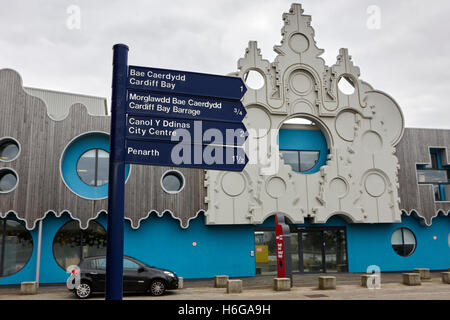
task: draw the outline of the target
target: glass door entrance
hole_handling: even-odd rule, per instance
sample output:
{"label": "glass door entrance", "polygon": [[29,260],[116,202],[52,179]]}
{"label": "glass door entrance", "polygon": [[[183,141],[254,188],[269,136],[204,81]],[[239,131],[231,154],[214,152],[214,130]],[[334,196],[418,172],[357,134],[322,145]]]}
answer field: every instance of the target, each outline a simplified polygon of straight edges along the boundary
{"label": "glass door entrance", "polygon": [[346,244],[345,229],[341,228],[329,228],[325,229],[313,228],[304,229],[298,230],[298,239],[299,271],[303,273],[347,272],[347,257]]}
{"label": "glass door entrance", "polygon": [[324,260],[323,253],[323,248],[322,231],[302,231],[298,233],[300,238],[299,241],[301,244],[301,249],[299,252],[299,260],[300,264],[299,268],[300,272],[317,272],[319,273],[324,272],[325,267],[323,261]]}
{"label": "glass door entrance", "polygon": [[[331,228],[321,228],[313,227],[307,228],[291,229],[291,235],[290,239],[291,247],[291,264],[293,272],[308,273],[343,272],[348,272],[346,236],[345,229],[337,227]],[[275,275],[277,272],[277,265],[275,240],[276,236],[273,228],[255,229],[255,259],[256,275]]]}

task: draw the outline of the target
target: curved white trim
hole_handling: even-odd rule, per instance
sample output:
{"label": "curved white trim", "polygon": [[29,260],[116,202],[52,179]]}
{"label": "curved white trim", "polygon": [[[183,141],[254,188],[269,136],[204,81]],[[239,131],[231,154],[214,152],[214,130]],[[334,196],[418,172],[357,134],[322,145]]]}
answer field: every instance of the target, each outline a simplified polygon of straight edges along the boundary
{"label": "curved white trim", "polygon": [[[60,176],[64,184],[68,189],[69,190],[78,197],[79,197],[86,200],[99,200],[108,199],[108,194],[104,197],[100,198],[93,198],[85,197],[79,194],[70,188],[64,178],[64,176],[62,170],[62,162],[65,154],[67,150],[70,146],[73,143],[78,139],[86,135],[95,134],[103,134],[108,136],[109,139],[110,134],[104,131],[97,131],[93,130],[95,131],[87,131],[80,134],[71,139],[66,145],[63,150],[60,156],[59,165]],[[130,169],[128,175],[125,180],[125,184],[126,184],[131,175],[132,166],[130,163]],[[110,150],[108,153],[110,154]]]}
{"label": "curved white trim", "polygon": [[[160,185],[161,187],[166,193],[171,194],[177,194],[181,192],[184,189],[186,180],[184,175],[178,170],[174,169],[170,169],[165,171],[164,172],[161,176],[160,181]],[[163,184],[163,177],[167,174],[171,174],[169,173],[174,172],[180,175],[181,176],[182,184],[181,188],[179,190],[175,191],[170,191],[165,188]]]}
{"label": "curved white trim", "polygon": [[261,221],[262,222],[258,223],[254,222],[253,225],[256,225],[263,224],[269,217],[274,216],[278,213],[282,214],[290,220],[294,224],[303,224],[304,222],[304,216],[303,218],[303,222],[293,222],[297,220],[295,219],[293,219],[290,215],[285,213],[281,211],[276,211],[278,212],[271,212],[265,215]]}
{"label": "curved white trim", "polygon": [[[62,118],[60,119],[56,119],[49,113],[49,109],[46,102],[41,98],[30,93],[29,93],[23,85],[23,81],[22,77],[19,72],[11,68],[1,68],[0,72],[6,71],[8,72],[12,72],[18,77],[21,91],[29,97],[39,100],[42,104],[44,106],[47,117],[53,121],[62,121],[66,119],[69,115],[73,106],[78,104],[83,106],[88,114],[91,116],[99,116],[97,115],[92,115],[89,111],[86,105],[82,103],[75,103],[71,105],[68,109],[69,110],[67,114]],[[109,115],[100,115],[103,116],[108,116],[109,118]]]}
{"label": "curved white trim", "polygon": [[420,219],[420,224],[428,227],[432,225],[433,218],[445,216],[450,216],[450,210],[446,212],[445,211],[445,210],[440,209],[436,211],[435,215],[430,218],[430,223],[427,223],[427,219],[423,216],[419,214],[417,209],[412,209],[408,212],[407,210],[403,209],[401,209],[402,214],[406,216],[410,216],[417,219]]}
{"label": "curved white trim", "polygon": [[144,220],[148,219],[153,212],[156,213],[159,218],[161,218],[164,214],[166,212],[170,213],[173,219],[178,220],[182,229],[188,229],[190,220],[197,218],[199,214],[203,212],[204,216],[206,211],[202,209],[198,210],[196,214],[192,217],[190,217],[187,221],[187,225],[183,226],[182,220],[178,217],[174,216],[173,212],[168,209],[161,212],[154,210],[149,211],[146,216],[139,219],[137,223],[137,226],[134,226],[133,221],[130,217],[125,217],[125,219],[130,221],[131,228],[135,230],[140,228],[140,224],[142,220]]}
{"label": "curved white trim", "polygon": [[[53,210],[49,210],[45,212],[43,216],[34,220],[32,226],[29,226],[28,220],[20,217],[16,211],[12,210],[7,211],[4,215],[0,211],[0,218],[6,218],[10,214],[14,214],[18,220],[25,222],[26,229],[30,231],[34,229],[39,221],[44,220],[50,212],[57,218],[61,218],[63,214],[68,214],[72,220],[79,221],[80,229],[85,230],[89,227],[90,221],[97,220],[102,213],[108,215],[108,211],[103,209],[99,210],[95,216],[88,219],[85,226],[84,226],[79,218],[74,217],[70,210],[63,210],[59,212],[59,213]],[[205,210],[200,208],[195,215],[187,220],[187,225],[183,227],[183,222],[180,218],[175,216],[171,210],[165,210],[161,212],[154,210],[150,210],[145,217],[140,218],[137,223],[137,226],[134,225],[133,220],[129,217],[124,217],[124,220],[129,220],[131,227],[135,230],[140,228],[140,224],[142,220],[148,219],[153,212],[157,214],[158,217],[162,217],[165,212],[169,212],[174,220],[178,220],[181,228],[186,230],[189,226],[189,221],[198,217],[199,213],[205,214]]]}
{"label": "curved white trim", "polygon": [[3,171],[9,170],[13,172],[15,175],[17,180],[15,185],[11,190],[5,191],[0,191],[0,194],[6,194],[12,192],[18,187],[19,183],[19,176],[17,172],[13,168],[7,167],[1,167],[0,170],[0,172]]}
{"label": "curved white trim", "polygon": [[56,218],[60,218],[65,213],[69,214],[70,218],[79,222],[80,228],[80,229],[85,230],[87,229],[91,220],[95,220],[99,217],[101,213],[105,213],[106,215],[106,210],[102,210],[98,211],[96,215],[93,217],[88,219],[86,225],[87,226],[83,226],[81,220],[78,218],[74,217],[70,211],[69,210],[65,210],[61,211],[58,213],[57,212],[53,210],[49,210],[45,212],[43,216],[34,220],[33,226],[29,226],[28,220],[20,217],[19,216],[17,212],[13,210],[9,210],[3,216],[0,212],[0,217],[4,218],[9,214],[13,213],[16,217],[18,219],[25,222],[26,225],[26,229],[31,231],[32,230],[36,227],[38,221],[44,220],[49,213],[50,213],[54,214]]}
{"label": "curved white trim", "polygon": [[313,220],[315,224],[325,224],[329,221],[328,220],[335,216],[339,217],[345,220],[347,224],[348,223],[364,223],[364,221],[362,220],[354,219],[353,215],[343,211],[335,211],[330,214],[323,219],[324,222],[320,222],[316,223],[315,220],[315,216],[312,216]]}
{"label": "curved white trim", "polygon": [[0,159],[0,162],[7,163],[9,163],[15,160],[20,156],[22,148],[20,143],[16,138],[9,136],[5,136],[0,138],[0,146],[4,140],[12,140],[17,143],[18,147],[19,150],[17,154],[14,158],[10,160],[6,160]]}

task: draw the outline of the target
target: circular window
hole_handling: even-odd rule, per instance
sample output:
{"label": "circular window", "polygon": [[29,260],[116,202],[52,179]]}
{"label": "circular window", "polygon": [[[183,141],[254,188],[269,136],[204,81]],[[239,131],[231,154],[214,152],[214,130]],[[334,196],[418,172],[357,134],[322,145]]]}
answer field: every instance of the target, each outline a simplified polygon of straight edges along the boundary
{"label": "circular window", "polygon": [[92,149],[83,153],[79,158],[77,162],[77,171],[78,175],[82,181],[88,185],[93,186],[100,186],[104,185],[108,183],[109,163],[109,153],[102,149]]}
{"label": "circular window", "polygon": [[[69,142],[62,155],[61,160],[61,173],[64,184],[74,193],[78,196],[90,200],[107,198],[108,194],[109,160],[109,135],[102,132],[87,132],[75,138]],[[130,171],[130,164],[125,164],[125,178],[128,178]]]}
{"label": "circular window", "polygon": [[405,257],[409,256],[415,251],[416,245],[416,239],[412,231],[406,228],[400,228],[395,230],[391,238],[391,243],[394,250],[398,255]]}
{"label": "circular window", "polygon": [[341,92],[347,95],[352,95],[355,91],[355,86],[351,78],[343,76],[338,80],[338,87]]}
{"label": "circular window", "polygon": [[284,164],[291,166],[292,171],[303,174],[311,174],[319,171],[326,163],[329,151],[327,141],[321,128],[317,123],[302,117],[294,117],[283,122],[280,128],[278,137],[279,147],[279,151],[282,156]]}
{"label": "circular window", "polygon": [[18,272],[27,264],[31,257],[33,250],[33,241],[30,232],[19,222],[9,219],[0,219],[0,277],[9,276]]}
{"label": "circular window", "polygon": [[11,138],[5,138],[1,140],[0,141],[0,161],[7,162],[9,162],[15,160],[18,156],[20,152],[20,146],[18,142],[15,139]]}
{"label": "circular window", "polygon": [[15,171],[9,168],[3,168],[1,169],[0,170],[0,193],[5,193],[13,191],[17,185],[18,181],[18,179],[17,175]]}
{"label": "circular window", "polygon": [[79,264],[80,260],[87,257],[102,255],[106,255],[106,230],[98,223],[92,220],[89,224],[89,227],[85,230],[80,229],[79,222],[74,220],[67,223],[60,228],[55,236],[53,243],[53,251],[54,257],[59,266],[65,270],[71,265],[75,265]]}
{"label": "circular window", "polygon": [[173,170],[174,171],[168,171],[164,173],[161,179],[161,184],[163,189],[168,193],[177,193],[181,191],[184,187],[184,178],[181,172]]}
{"label": "circular window", "polygon": [[254,90],[258,90],[262,88],[264,86],[265,82],[263,75],[258,71],[254,70],[250,70],[244,75],[245,83],[248,87]]}

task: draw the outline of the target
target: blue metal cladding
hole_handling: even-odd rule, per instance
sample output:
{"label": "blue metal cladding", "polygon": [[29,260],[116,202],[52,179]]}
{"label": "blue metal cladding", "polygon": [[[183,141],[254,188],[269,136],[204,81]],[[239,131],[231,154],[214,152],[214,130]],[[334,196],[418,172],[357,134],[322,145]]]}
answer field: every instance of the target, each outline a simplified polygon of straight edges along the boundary
{"label": "blue metal cladding", "polygon": [[[450,217],[435,217],[431,226],[422,226],[416,218],[408,216],[402,216],[402,222],[390,224],[347,224],[347,236],[349,259],[349,272],[366,272],[368,265],[378,265],[382,271],[403,271],[421,267],[433,270],[447,270],[450,266]],[[413,232],[417,242],[415,251],[409,257],[403,257],[397,254],[393,249],[391,243],[391,237],[393,232],[400,227],[404,227],[409,229]]]}
{"label": "blue metal cladding", "polygon": [[[255,261],[250,252],[254,250],[254,225],[218,226],[206,226],[202,215],[190,221],[189,229],[181,229],[178,222],[167,213],[160,217],[153,213],[148,219],[142,221],[139,229],[132,229],[128,220],[125,223],[125,242],[124,253],[151,265],[172,270],[184,278],[210,278],[218,274],[226,274],[233,277],[255,276]],[[446,270],[450,265],[450,217],[435,217],[431,227],[422,226],[418,219],[403,215],[401,223],[387,224],[349,224],[339,216],[333,216],[324,224],[312,224],[307,222],[297,226],[315,227],[338,226],[346,227],[349,272],[366,272],[369,265],[378,265],[382,271],[407,271],[419,267],[429,268],[433,270]],[[56,262],[53,255],[53,240],[58,230],[71,219],[67,213],[58,218],[51,213],[44,219],[42,243],[40,283],[65,283],[68,275]],[[413,254],[407,257],[401,257],[393,249],[391,245],[392,232],[401,227],[409,228],[414,234],[418,245]],[[26,266],[16,274],[0,278],[0,285],[19,284],[24,281],[35,281],[38,227],[31,231],[33,239],[33,254]],[[274,220],[272,216],[256,227],[274,227]],[[106,227],[106,214],[101,214],[95,221]]]}
{"label": "blue metal cladding", "polygon": [[286,150],[320,151],[319,159],[315,166],[309,170],[301,173],[304,174],[310,174],[319,171],[320,167],[326,164],[328,151],[327,143],[325,138],[323,134],[320,130],[306,130],[284,129],[279,129],[279,148]]}
{"label": "blue metal cladding", "polygon": [[181,229],[178,221],[172,218],[168,212],[161,217],[157,217],[153,212],[149,218],[141,222],[140,229],[134,230],[127,224],[125,230],[125,254],[136,258],[150,265],[171,270],[177,273],[177,275],[186,278],[211,278],[219,274],[225,274],[231,277],[255,276],[255,261],[251,254],[254,249],[254,225],[216,226],[208,226],[204,224],[204,219],[202,214],[190,221],[188,229]]}

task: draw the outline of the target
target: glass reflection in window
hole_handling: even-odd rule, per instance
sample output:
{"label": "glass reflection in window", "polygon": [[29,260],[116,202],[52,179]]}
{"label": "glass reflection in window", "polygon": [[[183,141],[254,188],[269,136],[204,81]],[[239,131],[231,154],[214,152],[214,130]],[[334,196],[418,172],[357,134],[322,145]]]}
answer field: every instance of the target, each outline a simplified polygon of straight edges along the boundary
{"label": "glass reflection in window", "polygon": [[65,270],[71,265],[78,265],[82,258],[106,254],[106,230],[98,223],[92,220],[89,224],[89,227],[85,230],[80,229],[78,221],[70,221],[60,228],[54,239],[53,246],[53,251],[55,259],[59,265]]}
{"label": "glass reflection in window", "polygon": [[285,164],[290,165],[293,171],[298,172],[299,172],[299,160],[298,151],[288,150],[280,150],[283,156],[283,161],[284,159]]}
{"label": "glass reflection in window", "polygon": [[320,151],[313,151],[291,150],[280,150],[281,154],[282,153],[285,164],[290,165],[293,171],[298,172],[306,172],[312,169],[317,163],[320,155]]}
{"label": "glass reflection in window", "polygon": [[300,172],[305,172],[311,170],[317,163],[319,159],[319,156],[320,152],[318,151],[301,151],[299,152],[300,156]]}
{"label": "glass reflection in window", "polygon": [[401,256],[405,257],[411,255],[414,251],[416,247],[416,240],[414,235],[409,229],[405,228],[400,228],[395,230],[391,238],[391,243],[393,248],[395,252]]}
{"label": "glass reflection in window", "polygon": [[0,192],[5,193],[11,191],[16,187],[17,183],[17,177],[14,171],[13,171],[9,169],[4,169],[0,171]]}
{"label": "glass reflection in window", "polygon": [[33,241],[30,232],[20,223],[16,221],[8,219],[0,219],[0,277],[14,274],[21,270],[27,263],[31,257],[33,249]]}
{"label": "glass reflection in window", "polygon": [[9,138],[5,139],[3,139],[0,143],[0,160],[3,161],[11,161],[17,157],[20,151],[18,143],[14,140]]}
{"label": "glass reflection in window", "polygon": [[109,153],[104,150],[100,149],[91,149],[82,154],[78,160],[77,165],[77,171],[78,175],[83,182],[91,186],[101,186],[108,183],[109,163]]}

